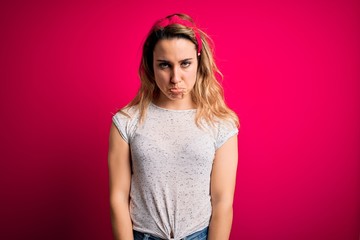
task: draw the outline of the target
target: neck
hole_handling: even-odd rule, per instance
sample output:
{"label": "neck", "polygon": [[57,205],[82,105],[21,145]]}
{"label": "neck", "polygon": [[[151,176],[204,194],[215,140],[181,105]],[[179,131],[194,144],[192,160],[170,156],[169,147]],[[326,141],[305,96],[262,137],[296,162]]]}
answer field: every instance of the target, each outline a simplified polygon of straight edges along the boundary
{"label": "neck", "polygon": [[160,95],[157,99],[154,100],[154,104],[155,104],[160,107],[168,109],[177,110],[182,110],[195,109],[196,107],[195,103],[192,100],[190,96],[186,98],[182,99],[171,100],[167,98],[164,96]]}

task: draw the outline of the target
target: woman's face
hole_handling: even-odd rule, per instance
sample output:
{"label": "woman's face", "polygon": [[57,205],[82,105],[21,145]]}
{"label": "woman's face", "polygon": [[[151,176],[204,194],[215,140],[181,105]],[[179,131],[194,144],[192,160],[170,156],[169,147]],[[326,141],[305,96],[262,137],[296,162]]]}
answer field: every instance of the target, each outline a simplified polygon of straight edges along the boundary
{"label": "woman's face", "polygon": [[191,97],[190,93],[196,81],[197,65],[198,65],[196,47],[194,43],[189,40],[181,38],[175,38],[171,39],[167,39],[159,40],[154,48],[153,57],[153,65],[155,81],[160,90],[160,94],[159,101],[170,101],[180,100],[191,101]]}

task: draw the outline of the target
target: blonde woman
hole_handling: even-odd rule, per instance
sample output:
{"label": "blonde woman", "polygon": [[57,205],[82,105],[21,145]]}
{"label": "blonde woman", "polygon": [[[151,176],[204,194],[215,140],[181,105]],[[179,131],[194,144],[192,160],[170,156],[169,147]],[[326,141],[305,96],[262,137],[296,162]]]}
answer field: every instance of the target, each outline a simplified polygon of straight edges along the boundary
{"label": "blonde woman", "polygon": [[221,75],[214,61],[210,38],[196,26],[191,18],[184,14],[174,14],[156,22],[150,31],[144,43],[139,73],[141,81],[141,87],[133,100],[113,116],[113,122],[110,130],[108,162],[109,166],[111,215],[114,236],[116,240],[145,239],[203,239],[220,240],[229,238],[232,223],[233,203],[237,164],[237,136],[239,124],[236,114],[225,105],[222,87],[216,79],[215,74]]}

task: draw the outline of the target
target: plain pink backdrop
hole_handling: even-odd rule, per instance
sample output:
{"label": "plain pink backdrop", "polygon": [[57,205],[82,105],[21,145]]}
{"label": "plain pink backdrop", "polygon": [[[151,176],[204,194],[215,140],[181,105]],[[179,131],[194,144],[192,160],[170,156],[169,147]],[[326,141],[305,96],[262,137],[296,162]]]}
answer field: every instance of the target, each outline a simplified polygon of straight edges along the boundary
{"label": "plain pink backdrop", "polygon": [[137,73],[142,41],[155,20],[175,12],[184,12],[191,15],[202,29],[214,38],[217,62],[225,77],[223,82],[227,103],[238,113],[241,123],[239,138],[239,164],[234,206],[234,218],[231,239],[252,240],[358,240],[360,225],[360,28],[360,3],[356,1],[333,0],[329,1],[177,1],[136,1],[125,3],[118,1],[2,1],[0,5],[0,50],[1,174],[0,239],[111,239],[107,162],[108,133],[112,114],[133,98],[139,85]]}

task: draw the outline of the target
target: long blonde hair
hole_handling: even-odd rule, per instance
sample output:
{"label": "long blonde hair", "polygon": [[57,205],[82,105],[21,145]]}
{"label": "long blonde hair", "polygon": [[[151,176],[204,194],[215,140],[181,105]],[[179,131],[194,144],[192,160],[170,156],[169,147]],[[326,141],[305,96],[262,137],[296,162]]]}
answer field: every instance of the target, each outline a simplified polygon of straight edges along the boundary
{"label": "long blonde hair", "polygon": [[[217,67],[213,55],[213,42],[209,36],[200,29],[196,28],[201,37],[202,45],[201,51],[198,57],[198,61],[197,78],[194,87],[191,92],[192,99],[197,108],[195,121],[197,125],[201,125],[201,121],[204,120],[208,123],[213,124],[219,119],[231,121],[239,128],[239,121],[236,113],[229,108],[225,103],[223,89],[216,77],[216,74],[222,78],[223,76]],[[183,38],[190,40],[199,48],[193,28],[184,26],[180,24],[172,24],[162,29],[155,24],[150,31],[143,46],[141,61],[139,68],[139,75],[141,82],[141,86],[133,100],[123,108],[138,107],[140,114],[140,122],[143,121],[146,115],[146,110],[150,103],[159,96],[160,90],[157,86],[154,78],[153,61],[153,52],[156,44],[160,39]],[[185,14],[173,14],[165,18],[170,18],[175,15],[194,24],[195,25],[191,17]],[[123,110],[119,111],[127,115]]]}

